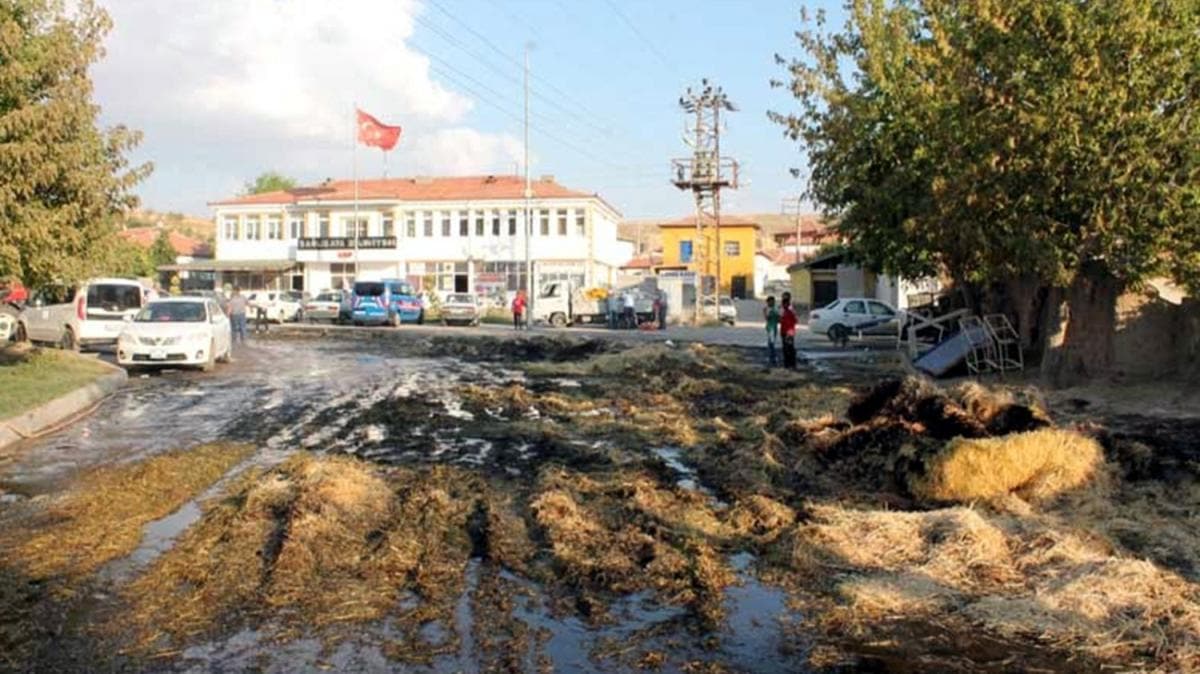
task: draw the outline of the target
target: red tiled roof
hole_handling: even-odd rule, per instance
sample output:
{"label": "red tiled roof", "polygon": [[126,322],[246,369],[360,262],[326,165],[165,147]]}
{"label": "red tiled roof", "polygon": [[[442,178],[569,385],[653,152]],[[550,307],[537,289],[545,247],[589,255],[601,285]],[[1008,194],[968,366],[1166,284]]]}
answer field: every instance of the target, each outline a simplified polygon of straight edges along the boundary
{"label": "red tiled roof", "polygon": [[650,254],[652,255],[636,256],[621,266],[622,269],[649,269],[662,262],[662,258],[661,254]]}
{"label": "red tiled roof", "polygon": [[[359,200],[394,199],[414,201],[523,199],[525,184],[523,177],[512,175],[486,176],[375,179],[358,181],[358,196]],[[355,197],[355,183],[350,180],[333,180],[314,187],[304,187],[232,198],[209,203],[215,206],[227,205],[290,204],[321,201],[352,201]],[[534,198],[583,198],[595,195],[566,188],[550,178],[543,178],[531,182]]]}
{"label": "red tiled roof", "polygon": [[[734,214],[722,215],[720,222],[722,226],[751,226],[756,228],[760,228],[760,224],[754,219],[745,216]],[[687,227],[696,227],[696,218],[693,214],[685,217],[658,223],[658,226],[664,228]],[[714,219],[707,215],[704,220],[705,224],[711,224]]]}
{"label": "red tiled roof", "polygon": [[[207,257],[211,255],[211,249],[206,242],[172,230],[168,230],[168,241],[177,255],[195,257]],[[156,227],[136,227],[120,231],[119,235],[125,239],[145,249],[151,248],[162,230]]]}

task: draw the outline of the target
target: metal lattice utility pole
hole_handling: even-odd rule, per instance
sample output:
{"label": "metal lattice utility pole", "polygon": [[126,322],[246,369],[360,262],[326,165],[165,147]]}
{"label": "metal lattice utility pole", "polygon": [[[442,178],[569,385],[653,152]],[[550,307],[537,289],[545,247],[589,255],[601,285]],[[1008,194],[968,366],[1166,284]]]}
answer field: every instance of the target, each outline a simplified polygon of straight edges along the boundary
{"label": "metal lattice utility pole", "polygon": [[784,199],[781,204],[781,213],[787,215],[794,215],[794,225],[795,246],[794,263],[801,263],[802,228],[803,200],[803,196],[795,196]]}
{"label": "metal lattice utility pole", "polygon": [[[738,182],[738,164],[734,159],[720,156],[720,115],[722,110],[733,111],[737,108],[730,102],[720,87],[715,87],[704,79],[698,92],[689,87],[679,102],[682,109],[694,117],[694,139],[685,134],[685,142],[693,147],[692,157],[672,159],[672,181],[676,188],[693,192],[696,205],[696,238],[691,249],[698,280],[695,317],[699,323],[705,298],[712,297],[714,308],[719,316],[721,288],[721,266],[722,244],[720,237],[720,219],[721,189],[726,187],[736,189]],[[714,229],[711,250],[706,229]]]}

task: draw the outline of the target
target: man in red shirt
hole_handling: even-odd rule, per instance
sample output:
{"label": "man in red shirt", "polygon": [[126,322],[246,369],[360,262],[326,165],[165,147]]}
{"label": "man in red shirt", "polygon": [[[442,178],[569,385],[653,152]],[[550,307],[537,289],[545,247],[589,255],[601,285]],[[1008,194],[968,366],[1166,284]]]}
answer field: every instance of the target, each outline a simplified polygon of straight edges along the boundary
{"label": "man in red shirt", "polygon": [[526,307],[526,301],[525,290],[518,290],[512,302],[512,308],[514,329],[519,331],[522,327],[523,317]]}
{"label": "man in red shirt", "polygon": [[796,365],[796,355],[795,340],[798,318],[792,306],[790,292],[785,292],[782,296],[781,306],[780,329],[782,340],[783,364],[785,368],[795,369]]}

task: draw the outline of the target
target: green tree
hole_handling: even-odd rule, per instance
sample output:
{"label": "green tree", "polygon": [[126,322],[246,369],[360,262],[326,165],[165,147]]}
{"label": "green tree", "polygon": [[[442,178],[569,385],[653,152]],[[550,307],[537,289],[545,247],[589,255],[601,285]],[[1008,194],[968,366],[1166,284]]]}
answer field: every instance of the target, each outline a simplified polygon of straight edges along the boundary
{"label": "green tree", "polygon": [[155,264],[151,261],[147,250],[131,242],[121,239],[109,250],[103,266],[97,270],[98,274],[122,277],[152,277],[156,275]]}
{"label": "green tree", "polygon": [[0,174],[3,178],[0,199],[0,276],[13,274],[32,286],[53,280],[74,280],[108,267],[115,256],[123,255],[114,235],[116,217],[137,202],[129,190],[152,169],[149,164],[131,168],[124,155],[140,141],[140,134],[120,126],[103,132],[97,128],[98,107],[93,103],[88,68],[102,56],[101,40],[111,26],[107,14],[88,0],[73,3],[69,14],[61,0],[0,0]]}
{"label": "green tree", "polygon": [[819,14],[798,34],[805,57],[787,61],[788,85],[800,104],[791,114],[770,113],[807,150],[811,169],[810,194],[837,219],[856,256],[885,271],[914,276],[945,271],[962,284],[1004,282],[1021,297],[1017,312],[1026,335],[1034,321],[1033,298],[1042,286],[1049,292],[1041,325],[1044,371],[1060,382],[1100,373],[1112,362],[1116,295],[1156,274],[1167,274],[1200,288],[1200,115],[1196,114],[1200,84],[1200,6],[1193,0],[1079,2],[1075,0],[852,0],[846,28],[831,33]]}
{"label": "green tree", "polygon": [[176,252],[170,242],[169,233],[167,229],[162,229],[159,233],[148,252],[148,258],[155,268],[162,265],[174,264],[177,256]]}
{"label": "green tree", "polygon": [[263,173],[256,177],[253,181],[245,183],[243,187],[243,193],[249,195],[284,190],[292,189],[296,187],[297,183],[295,179],[283,175],[275,171],[269,171]]}

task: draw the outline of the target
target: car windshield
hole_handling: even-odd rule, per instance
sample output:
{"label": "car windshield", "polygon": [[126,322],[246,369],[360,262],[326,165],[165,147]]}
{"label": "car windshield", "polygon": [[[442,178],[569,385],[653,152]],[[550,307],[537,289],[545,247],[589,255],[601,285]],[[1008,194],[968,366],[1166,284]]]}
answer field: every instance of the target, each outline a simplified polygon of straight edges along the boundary
{"label": "car windshield", "polygon": [[729,307],[733,307],[733,300],[730,298],[721,298],[720,303],[722,306]]}
{"label": "car windshield", "polygon": [[141,310],[135,318],[136,322],[156,323],[161,322],[204,322],[206,318],[204,304],[200,302],[157,302],[149,304]]}
{"label": "car windshield", "polygon": [[317,301],[326,302],[340,302],[340,296],[335,293],[326,293],[319,295],[316,299]]}
{"label": "car windshield", "polygon": [[414,295],[415,293],[411,284],[403,282],[394,282],[388,284],[393,295]]}
{"label": "car windshield", "polygon": [[354,284],[354,294],[358,296],[370,296],[375,297],[384,295],[385,289],[384,284],[380,282],[359,282]]}
{"label": "car windshield", "polygon": [[837,308],[840,304],[841,300],[835,300],[824,307],[825,309],[832,310]]}
{"label": "car windshield", "polygon": [[87,295],[87,305],[94,308],[117,312],[141,307],[142,291],[141,286],[126,284],[93,284],[88,286]]}
{"label": "car windshield", "polygon": [[447,296],[446,302],[453,304],[473,304],[474,302],[472,296],[467,294],[452,294]]}

